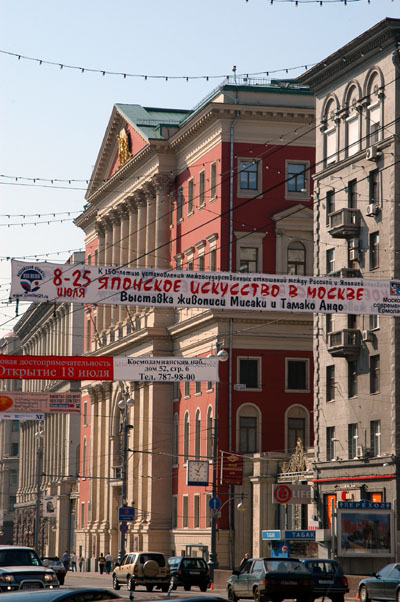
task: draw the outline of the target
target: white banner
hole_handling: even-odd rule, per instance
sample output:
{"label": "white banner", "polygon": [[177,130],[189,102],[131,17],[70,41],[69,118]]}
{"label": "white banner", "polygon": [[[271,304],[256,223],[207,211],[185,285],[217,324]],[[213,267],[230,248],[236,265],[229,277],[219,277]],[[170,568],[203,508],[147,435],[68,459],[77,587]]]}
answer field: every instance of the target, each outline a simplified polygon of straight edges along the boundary
{"label": "white banner", "polygon": [[400,315],[400,280],[374,280],[358,278],[343,279],[326,276],[310,277],[304,276],[203,272],[129,268],[61,264],[53,264],[44,262],[31,264],[13,259],[12,268],[11,299],[31,302],[64,302],[98,304],[135,305],[155,307],[194,307],[218,309],[235,309],[263,311],[321,313]]}
{"label": "white banner", "polygon": [[176,358],[172,357],[154,358],[114,357],[114,379],[117,380],[170,382],[179,381],[218,381],[218,358]]}

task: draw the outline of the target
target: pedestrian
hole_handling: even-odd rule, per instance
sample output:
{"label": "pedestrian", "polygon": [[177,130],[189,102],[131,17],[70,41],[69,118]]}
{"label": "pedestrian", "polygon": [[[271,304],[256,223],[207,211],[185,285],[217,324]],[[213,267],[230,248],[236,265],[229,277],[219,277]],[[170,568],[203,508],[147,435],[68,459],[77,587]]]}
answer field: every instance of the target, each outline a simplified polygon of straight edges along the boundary
{"label": "pedestrian", "polygon": [[67,550],[63,553],[62,557],[62,561],[64,565],[66,572],[69,570],[70,556],[68,550]]}
{"label": "pedestrian", "polygon": [[82,556],[80,556],[79,561],[79,571],[82,572],[83,568],[84,561],[84,557]]}
{"label": "pedestrian", "polygon": [[239,568],[239,572],[244,567],[246,563],[249,559],[249,553],[245,553],[243,558],[242,559]]}
{"label": "pedestrian", "polygon": [[71,555],[71,569],[73,572],[77,572],[77,556],[75,552],[73,551]]}
{"label": "pedestrian", "polygon": [[109,553],[108,552],[105,556],[105,565],[106,573],[109,574],[111,573],[112,567],[113,558],[111,554]]}
{"label": "pedestrian", "polygon": [[104,553],[101,553],[98,559],[99,568],[100,574],[103,574],[106,562],[105,558],[103,554]]}

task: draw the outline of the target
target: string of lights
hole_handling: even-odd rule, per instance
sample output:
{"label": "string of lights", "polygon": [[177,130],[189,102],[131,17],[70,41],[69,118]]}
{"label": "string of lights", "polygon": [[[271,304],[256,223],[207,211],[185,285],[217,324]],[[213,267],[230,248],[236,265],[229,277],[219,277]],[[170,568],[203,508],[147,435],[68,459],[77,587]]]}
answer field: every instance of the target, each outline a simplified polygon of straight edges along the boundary
{"label": "string of lights", "polygon": [[[296,7],[300,4],[317,4],[321,6],[325,5],[336,4],[341,4],[345,6],[349,4],[361,2],[365,0],[268,0],[270,5],[279,3],[283,3],[294,4]],[[371,0],[366,0],[369,5],[371,4]],[[245,0],[247,4],[250,0]]]}
{"label": "string of lights", "polygon": [[63,215],[67,215],[69,216],[73,214],[77,214],[82,213],[79,211],[70,211],[66,212],[57,212],[45,213],[23,214],[0,214],[0,217],[4,217],[9,219],[19,217],[21,217],[25,219],[27,217],[38,217],[38,218],[50,216],[56,217],[57,216]]}

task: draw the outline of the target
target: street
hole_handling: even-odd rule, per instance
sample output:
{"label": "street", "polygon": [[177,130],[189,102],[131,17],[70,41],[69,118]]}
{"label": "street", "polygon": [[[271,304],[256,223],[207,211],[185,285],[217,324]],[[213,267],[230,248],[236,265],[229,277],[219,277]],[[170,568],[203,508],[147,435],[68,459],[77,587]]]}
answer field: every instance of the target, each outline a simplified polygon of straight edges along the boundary
{"label": "street", "polygon": [[[112,579],[111,575],[88,572],[77,573],[69,571],[66,577],[64,586],[61,589],[72,587],[105,587],[112,590]],[[183,587],[171,592],[170,598],[188,598],[200,596],[205,597],[215,596],[222,597],[227,599],[226,591],[222,589],[216,590],[209,590],[203,594],[198,587],[193,587],[190,592],[184,591]],[[170,597],[156,588],[153,592],[147,592],[144,587],[139,587],[134,593],[134,599],[138,601],[144,601],[168,599]],[[126,586],[120,589],[117,593],[124,599],[129,599],[129,593]]]}

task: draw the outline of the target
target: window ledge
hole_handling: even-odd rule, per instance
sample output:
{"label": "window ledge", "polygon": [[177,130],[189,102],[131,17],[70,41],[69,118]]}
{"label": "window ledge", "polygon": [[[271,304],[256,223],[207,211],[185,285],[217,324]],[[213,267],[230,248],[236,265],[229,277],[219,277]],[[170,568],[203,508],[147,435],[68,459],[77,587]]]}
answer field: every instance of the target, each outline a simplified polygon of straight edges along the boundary
{"label": "window ledge", "polygon": [[196,392],[194,395],[195,397],[203,395],[202,394],[202,392]]}
{"label": "window ledge", "polygon": [[188,218],[189,217],[194,214],[194,210],[193,210],[189,212],[187,214]]}
{"label": "window ledge", "polygon": [[309,389],[289,389],[285,388],[285,392],[290,393],[309,393],[312,391]]}
{"label": "window ledge", "polygon": [[[250,392],[262,392],[262,388],[258,387],[254,388],[246,387],[245,389],[236,391],[237,392],[241,393]],[[236,384],[240,384],[242,383],[238,383]]]}

